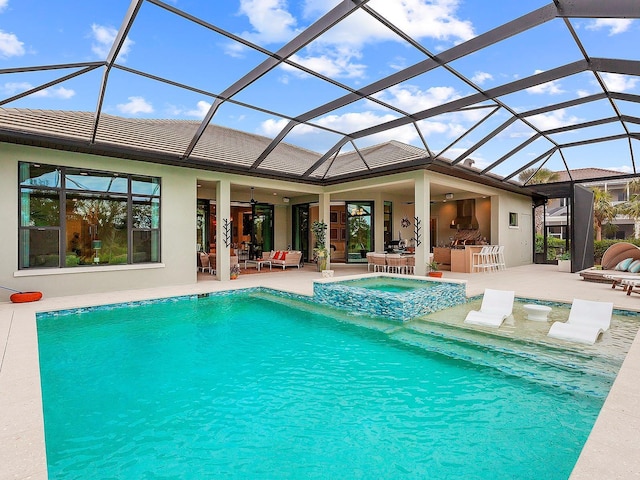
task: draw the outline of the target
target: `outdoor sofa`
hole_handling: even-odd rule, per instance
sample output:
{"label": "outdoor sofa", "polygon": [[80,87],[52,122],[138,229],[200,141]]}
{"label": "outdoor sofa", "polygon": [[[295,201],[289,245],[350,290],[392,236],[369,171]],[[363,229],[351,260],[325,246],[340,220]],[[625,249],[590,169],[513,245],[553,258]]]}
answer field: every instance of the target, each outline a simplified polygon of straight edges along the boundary
{"label": "outdoor sofa", "polygon": [[282,266],[283,270],[290,266],[295,266],[299,268],[301,263],[302,255],[302,251],[295,251],[285,250],[283,251],[271,251],[269,257],[267,258],[271,263],[272,266]]}

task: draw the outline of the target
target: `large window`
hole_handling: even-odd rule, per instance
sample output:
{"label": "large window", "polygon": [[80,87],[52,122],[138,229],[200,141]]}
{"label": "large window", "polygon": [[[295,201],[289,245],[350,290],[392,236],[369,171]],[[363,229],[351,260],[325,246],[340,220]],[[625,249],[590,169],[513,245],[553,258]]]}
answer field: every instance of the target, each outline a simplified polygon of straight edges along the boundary
{"label": "large window", "polygon": [[19,265],[20,269],[55,267],[69,267],[93,265],[111,265],[160,262],[160,178],[27,163],[19,163],[20,222],[19,229]]}

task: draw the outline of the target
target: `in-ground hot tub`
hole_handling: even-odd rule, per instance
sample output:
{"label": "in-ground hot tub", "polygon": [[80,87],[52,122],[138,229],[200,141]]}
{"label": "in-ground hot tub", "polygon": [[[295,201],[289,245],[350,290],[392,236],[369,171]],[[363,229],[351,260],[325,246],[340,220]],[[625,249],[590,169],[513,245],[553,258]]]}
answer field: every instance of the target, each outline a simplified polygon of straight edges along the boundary
{"label": "in-ground hot tub", "polygon": [[385,273],[370,274],[318,280],[314,281],[314,299],[318,302],[355,312],[404,321],[440,310],[465,303],[466,299],[466,281],[438,279],[427,277],[406,277]]}

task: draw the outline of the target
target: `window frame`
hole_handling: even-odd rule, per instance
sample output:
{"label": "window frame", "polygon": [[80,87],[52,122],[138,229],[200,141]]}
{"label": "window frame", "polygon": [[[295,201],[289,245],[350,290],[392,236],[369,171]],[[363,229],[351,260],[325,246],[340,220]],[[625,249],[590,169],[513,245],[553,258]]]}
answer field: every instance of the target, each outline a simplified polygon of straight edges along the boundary
{"label": "window frame", "polygon": [[[162,262],[161,238],[162,229],[161,206],[162,182],[160,177],[141,174],[129,174],[118,172],[90,169],[80,167],[52,165],[35,162],[18,161],[18,168],[18,270],[46,270],[67,268],[72,269],[80,267],[96,267],[149,264],[158,264]],[[99,200],[112,200],[116,197],[126,199],[126,236],[127,262],[110,264],[89,264],[67,265],[67,199],[85,195],[94,197]],[[28,190],[32,192],[45,191],[56,191],[59,204],[58,225],[23,225],[24,214],[23,193]],[[49,230],[58,231],[58,266],[30,266],[25,247],[27,243],[23,238],[29,239],[33,230],[38,231]],[[90,188],[80,189],[67,187],[67,175],[74,175],[76,171],[88,176],[107,176],[126,179],[126,192],[94,190]],[[30,184],[29,179],[21,180],[23,169],[28,168],[30,174],[32,166],[50,168],[60,176],[57,186]],[[149,237],[153,239],[151,250],[151,259],[155,256],[155,260],[136,262],[134,251],[134,233],[148,232]],[[134,227],[133,211],[135,202],[144,199],[151,207],[149,228]],[[157,185],[148,193],[134,192],[134,182],[144,179],[151,185]]]}

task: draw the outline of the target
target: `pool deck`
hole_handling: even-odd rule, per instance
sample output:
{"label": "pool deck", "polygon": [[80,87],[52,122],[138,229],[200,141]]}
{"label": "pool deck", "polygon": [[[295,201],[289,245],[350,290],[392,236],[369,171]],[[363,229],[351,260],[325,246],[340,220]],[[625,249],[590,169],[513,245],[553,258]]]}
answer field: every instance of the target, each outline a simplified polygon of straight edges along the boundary
{"label": "pool deck", "polygon": [[[219,282],[208,274],[198,274],[198,284],[53,298],[44,298],[39,302],[27,304],[0,303],[0,479],[47,479],[35,317],[37,311],[47,311],[233,289],[262,286],[305,295],[313,295],[313,281],[322,277],[311,265],[306,268],[240,276],[237,280],[226,283]],[[570,478],[574,480],[591,479],[621,479],[640,478],[640,353],[640,334],[634,341]],[[516,296],[570,303],[575,298],[613,302],[615,308],[640,311],[640,295],[627,295],[619,289],[612,290],[608,284],[584,282],[579,275],[561,272],[553,265],[529,265],[498,272],[469,274],[445,272],[444,279],[467,280],[467,297],[481,294],[485,288],[515,290]],[[333,265],[335,276],[340,276],[366,273],[366,266]]]}

